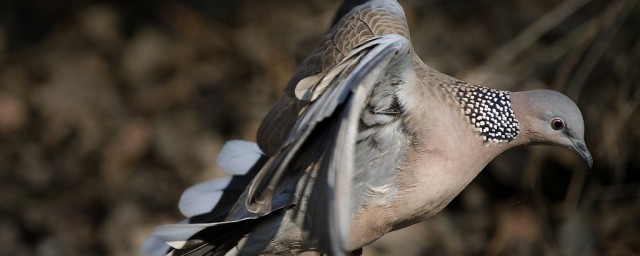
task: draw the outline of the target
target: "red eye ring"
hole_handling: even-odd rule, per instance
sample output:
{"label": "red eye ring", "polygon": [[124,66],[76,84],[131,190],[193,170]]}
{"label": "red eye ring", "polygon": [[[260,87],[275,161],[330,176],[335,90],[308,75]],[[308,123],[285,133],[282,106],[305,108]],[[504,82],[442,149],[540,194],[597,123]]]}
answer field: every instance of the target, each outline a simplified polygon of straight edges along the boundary
{"label": "red eye ring", "polygon": [[563,120],[559,118],[554,118],[551,122],[551,127],[555,130],[560,130],[565,128],[565,124]]}

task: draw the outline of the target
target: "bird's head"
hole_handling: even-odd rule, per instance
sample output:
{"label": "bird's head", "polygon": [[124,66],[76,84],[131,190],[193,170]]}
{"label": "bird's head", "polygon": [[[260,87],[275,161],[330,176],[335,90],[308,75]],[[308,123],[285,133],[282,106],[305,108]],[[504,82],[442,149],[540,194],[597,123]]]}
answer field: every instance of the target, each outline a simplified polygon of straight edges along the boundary
{"label": "bird's head", "polygon": [[585,143],[584,136],[584,121],[581,112],[575,103],[566,96],[558,92],[550,90],[531,90],[533,91],[514,92],[511,96],[513,108],[517,118],[520,122],[521,134],[528,143],[537,144],[548,144],[568,147],[577,152],[591,169],[593,162],[592,157]]}

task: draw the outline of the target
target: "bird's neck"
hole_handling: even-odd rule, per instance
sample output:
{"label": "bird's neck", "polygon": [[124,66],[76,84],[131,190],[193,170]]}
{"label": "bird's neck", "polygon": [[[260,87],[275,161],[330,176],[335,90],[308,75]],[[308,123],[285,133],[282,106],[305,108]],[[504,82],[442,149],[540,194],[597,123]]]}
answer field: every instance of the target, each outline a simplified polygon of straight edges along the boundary
{"label": "bird's neck", "polygon": [[[405,160],[398,172],[397,183],[401,187],[397,191],[402,191],[393,210],[397,212],[393,216],[399,216],[392,229],[398,229],[421,221],[439,212],[469,184],[485,166],[497,156],[509,149],[521,145],[527,141],[521,139],[518,121],[510,100],[511,93],[467,84],[457,84],[457,80],[444,76],[435,78],[439,80],[436,86],[441,86],[439,92],[432,90],[430,95],[440,94],[444,97],[422,95],[429,101],[412,101],[406,106],[410,112],[420,116],[407,121],[408,129],[421,141],[413,141],[404,156]],[[424,102],[436,101],[426,107]],[[410,93],[419,94],[421,90]]]}
{"label": "bird's neck", "polygon": [[533,108],[529,99],[527,92],[511,92],[511,96],[512,106],[513,111],[520,124],[520,134],[516,141],[518,145],[524,145],[535,144],[539,143],[544,139],[531,128],[534,123],[535,115],[531,114]]}

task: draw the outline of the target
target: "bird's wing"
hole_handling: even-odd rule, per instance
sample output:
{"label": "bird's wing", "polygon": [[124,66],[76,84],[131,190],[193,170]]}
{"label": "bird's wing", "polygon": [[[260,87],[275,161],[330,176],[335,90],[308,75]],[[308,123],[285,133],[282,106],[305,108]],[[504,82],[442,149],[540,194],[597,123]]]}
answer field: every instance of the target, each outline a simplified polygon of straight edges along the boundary
{"label": "bird's wing", "polygon": [[303,194],[310,195],[306,212],[312,215],[306,217],[305,227],[311,231],[311,236],[318,239],[321,247],[335,254],[343,253],[349,244],[352,212],[351,201],[351,189],[354,170],[355,148],[361,114],[374,87],[398,85],[389,82],[391,77],[397,78],[406,76],[411,70],[412,55],[410,42],[404,36],[389,34],[372,38],[354,49],[330,70],[321,76],[305,78],[300,83],[295,93],[298,98],[311,102],[294,124],[280,150],[272,157],[258,174],[249,188],[246,207],[253,212],[267,212],[271,210],[271,203],[282,182],[287,176],[306,171],[302,178],[309,179]]}
{"label": "bird's wing", "polygon": [[[289,84],[283,97],[265,119],[258,132],[258,142],[265,154],[273,156],[258,174],[247,191],[246,206],[249,211],[266,213],[272,209],[272,199],[286,186],[283,181],[297,176],[303,179],[298,186],[304,187],[296,207],[305,208],[304,228],[309,230],[312,237],[318,240],[321,249],[337,254],[344,253],[344,249],[349,247],[353,196],[352,183],[354,177],[355,151],[362,111],[366,107],[374,87],[390,87],[397,86],[390,80],[403,80],[412,70],[412,49],[403,10],[396,1],[371,1],[354,8],[340,19],[325,39],[324,43],[303,62]],[[396,88],[386,90],[393,92]]]}
{"label": "bird's wing", "polygon": [[[350,53],[360,45],[374,37],[389,34],[396,34],[410,39],[409,32],[403,8],[394,0],[377,0],[373,1],[353,0],[346,0],[337,14],[331,30],[325,36],[317,48],[309,54],[305,60],[300,64],[289,82],[282,96],[261,123],[257,135],[257,142],[265,155],[274,156],[282,146],[301,114],[312,102],[306,98],[302,99],[296,96],[296,92],[300,93],[300,89],[311,84],[316,80],[327,75],[334,75],[337,65]],[[315,93],[322,93],[322,90]]]}
{"label": "bird's wing", "polygon": [[[412,57],[408,30],[403,10],[396,1],[373,0],[360,5],[347,5],[338,15],[333,27],[321,45],[302,63],[289,83],[284,96],[264,120],[258,132],[258,143],[264,155],[252,168],[257,167],[260,171],[247,190],[241,196],[233,184],[245,183],[245,178],[255,175],[252,170],[248,176],[208,182],[198,185],[187,192],[181,201],[181,209],[189,218],[186,223],[204,223],[193,225],[178,225],[162,227],[154,232],[155,238],[171,242],[177,249],[178,254],[200,251],[223,252],[230,246],[235,245],[240,237],[231,238],[228,234],[245,234],[260,221],[290,203],[292,196],[286,195],[299,178],[303,178],[302,194],[296,207],[305,207],[304,226],[317,239],[324,250],[336,255],[343,254],[349,242],[353,198],[352,187],[356,142],[361,122],[361,114],[364,108],[374,109],[371,103],[387,92],[393,92],[398,84],[391,81],[403,80],[411,68]],[[228,209],[228,204],[213,201],[201,203],[189,199],[200,198],[203,193],[218,198],[223,190],[221,200],[238,198],[239,202],[234,207],[244,208],[237,211]],[[372,95],[371,91],[384,91],[377,96]],[[227,240],[211,243],[210,238]],[[222,190],[219,185],[228,183]],[[249,209],[256,213],[250,213],[245,210]],[[221,217],[228,212],[226,219]],[[219,206],[226,207],[218,211]]]}

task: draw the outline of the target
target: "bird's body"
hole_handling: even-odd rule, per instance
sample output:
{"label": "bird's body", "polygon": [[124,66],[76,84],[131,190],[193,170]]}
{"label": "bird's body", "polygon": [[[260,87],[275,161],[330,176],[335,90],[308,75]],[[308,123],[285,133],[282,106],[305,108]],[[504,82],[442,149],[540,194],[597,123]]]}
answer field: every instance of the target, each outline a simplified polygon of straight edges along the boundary
{"label": "bird's body", "polygon": [[[205,223],[171,225],[159,228],[153,235],[177,248],[176,254],[191,252],[211,252],[220,256],[228,251],[242,255],[282,255],[313,251],[341,254],[359,249],[387,233],[419,222],[439,212],[494,158],[510,148],[533,143],[555,144],[574,148],[589,162],[590,156],[584,145],[582,116],[574,103],[559,93],[545,90],[513,93],[469,84],[441,73],[428,66],[414,53],[402,6],[391,0],[374,0],[356,6],[339,19],[320,45],[300,66],[289,83],[284,95],[264,120],[258,132],[258,144],[263,153],[256,153],[255,163],[242,180],[234,184],[243,186],[232,191],[224,186],[210,189],[224,192],[229,200],[221,211],[219,203],[188,213],[189,223]],[[559,118],[562,122],[562,131],[551,124]],[[194,196],[188,195],[187,202],[193,202]],[[240,155],[250,151],[234,150]]]}

